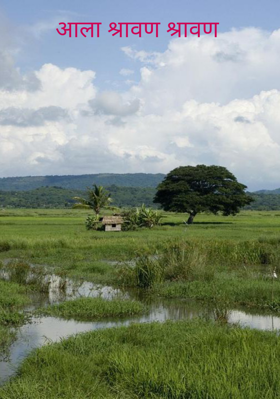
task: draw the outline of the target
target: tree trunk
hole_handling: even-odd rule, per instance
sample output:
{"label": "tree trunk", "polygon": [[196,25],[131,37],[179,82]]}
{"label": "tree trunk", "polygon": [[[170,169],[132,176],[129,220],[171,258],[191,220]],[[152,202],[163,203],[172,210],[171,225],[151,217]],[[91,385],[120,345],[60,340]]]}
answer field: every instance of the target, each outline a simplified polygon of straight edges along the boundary
{"label": "tree trunk", "polygon": [[188,219],[187,224],[193,224],[194,217],[196,216],[196,212],[193,212],[189,214],[189,218]]}

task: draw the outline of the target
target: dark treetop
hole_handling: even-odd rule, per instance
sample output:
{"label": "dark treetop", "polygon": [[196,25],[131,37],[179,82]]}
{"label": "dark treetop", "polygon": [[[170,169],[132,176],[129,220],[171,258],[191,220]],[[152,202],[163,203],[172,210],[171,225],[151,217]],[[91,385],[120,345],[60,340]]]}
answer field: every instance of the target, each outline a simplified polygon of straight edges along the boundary
{"label": "dark treetop", "polygon": [[159,185],[154,200],[155,203],[159,203],[165,211],[169,211],[189,213],[190,217],[188,222],[192,223],[194,216],[198,213],[207,211],[216,214],[221,211],[225,215],[235,214],[239,212],[241,207],[251,203],[254,199],[245,193],[246,186],[238,182],[235,176],[224,167],[218,166],[212,166],[198,165],[194,167],[192,166],[179,167],[171,171]]}

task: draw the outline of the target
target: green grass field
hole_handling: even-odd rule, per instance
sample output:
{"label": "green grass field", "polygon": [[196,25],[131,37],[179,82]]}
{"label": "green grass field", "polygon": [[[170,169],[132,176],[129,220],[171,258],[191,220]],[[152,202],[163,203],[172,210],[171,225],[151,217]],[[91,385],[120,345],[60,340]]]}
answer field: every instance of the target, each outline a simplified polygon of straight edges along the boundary
{"label": "green grass field", "polygon": [[[280,306],[280,288],[276,280],[274,289],[275,293],[271,294],[271,281],[269,277],[274,269],[280,272],[280,212],[242,212],[236,216],[226,217],[203,214],[196,217],[194,225],[188,226],[184,225],[185,215],[165,213],[162,225],[151,229],[140,229],[136,231],[120,232],[89,231],[85,229],[84,223],[88,210],[1,210],[0,215],[0,259],[18,259],[40,265],[52,266],[57,273],[73,277],[85,279],[98,283],[133,286],[137,285],[137,279],[140,287],[146,284],[139,283],[139,274],[142,270],[150,280],[146,285],[157,283],[155,271],[160,268],[160,282],[172,283],[172,287],[160,288],[161,294],[169,296],[192,295],[194,288],[190,284],[199,284],[200,297],[206,299],[213,297],[213,293],[209,294],[209,281],[217,281],[217,287],[222,286],[222,295],[227,297],[227,288],[231,288],[230,280],[234,280],[235,292],[228,295],[236,304],[240,295],[240,303],[246,303],[246,290],[255,293],[249,295],[248,304],[252,305],[260,303],[254,296],[261,292],[262,306],[270,304],[271,308]],[[140,272],[135,277],[135,271],[128,268],[116,266],[115,262],[126,262],[147,254],[147,256],[160,255],[166,253],[161,263],[148,261],[135,270]],[[179,287],[174,289],[174,281],[182,283]],[[252,287],[248,290],[249,285],[258,287],[255,291]],[[179,248],[172,247],[178,242]],[[185,289],[181,288],[185,282]]]}
{"label": "green grass field", "polygon": [[9,253],[2,252],[0,258],[11,257],[19,257],[40,262],[44,261],[48,264],[56,264],[58,260],[63,263],[67,255],[66,263],[88,259],[96,261],[105,259],[116,260],[130,259],[136,250],[143,247],[153,245],[161,247],[163,241],[174,239],[190,240],[194,239],[213,240],[233,240],[237,241],[256,240],[263,237],[272,238],[280,236],[280,212],[242,212],[236,216],[226,217],[201,214],[197,216],[193,226],[185,226],[186,215],[178,214],[164,214],[162,226],[151,229],[142,229],[137,231],[116,233],[93,231],[89,232],[85,229],[84,222],[88,212],[81,210],[63,210],[0,210],[0,251],[5,249],[5,245],[10,245]]}
{"label": "green grass field", "polygon": [[[280,220],[280,211],[243,211],[237,215],[227,217],[203,214],[196,216],[194,225],[185,227],[183,223],[187,218],[188,215],[164,213],[161,228],[146,230],[142,230],[135,232],[122,232],[118,240],[122,238],[134,240],[135,239],[146,242],[150,240],[156,241],[163,238],[174,237],[216,239],[233,239],[240,240],[257,239],[263,236],[268,237],[279,236]],[[49,210],[5,209],[7,210],[0,210],[0,223],[1,239],[24,239],[29,240],[66,239],[76,240],[79,238],[88,242],[91,239],[105,239],[109,240],[116,237],[115,233],[92,232],[89,234],[84,227],[84,221],[89,212],[85,210],[71,210],[67,209]]]}
{"label": "green grass field", "polygon": [[[0,215],[0,256],[1,268],[11,273],[13,282],[0,282],[2,293],[0,297],[0,323],[10,326],[21,323],[20,310],[27,300],[28,290],[40,290],[40,284],[28,285],[25,281],[31,263],[40,276],[45,272],[55,272],[61,276],[108,284],[126,289],[133,287],[153,295],[169,298],[191,298],[213,304],[218,320],[225,322],[228,309],[240,306],[249,307],[279,314],[280,306],[280,212],[242,212],[234,218],[202,214],[197,216],[193,226],[184,225],[185,215],[165,213],[162,225],[152,229],[113,233],[85,230],[84,221],[89,212],[78,210],[1,210]],[[276,398],[280,391],[279,380],[280,364],[278,335],[229,327],[202,321],[183,322],[135,326],[85,334],[38,350],[24,362],[17,377],[0,390],[0,398],[52,399],[59,398],[198,398],[253,398]],[[144,308],[141,303],[104,303],[95,304],[94,300],[85,298],[44,309],[44,314],[80,320],[91,320],[142,312]],[[4,349],[13,338],[11,331],[0,326],[3,338],[0,343]],[[279,277],[273,278],[275,272]]]}

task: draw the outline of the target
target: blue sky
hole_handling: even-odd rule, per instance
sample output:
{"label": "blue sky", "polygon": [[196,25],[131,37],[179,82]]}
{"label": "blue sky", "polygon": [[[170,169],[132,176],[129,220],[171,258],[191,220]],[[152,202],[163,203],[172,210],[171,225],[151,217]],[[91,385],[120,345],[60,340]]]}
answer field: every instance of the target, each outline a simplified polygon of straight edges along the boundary
{"label": "blue sky", "polygon": [[[39,41],[30,45],[28,40],[23,53],[19,54],[16,62],[24,71],[39,68],[42,64],[50,62],[62,67],[74,66],[81,69],[94,69],[97,73],[97,82],[103,88],[108,88],[114,82],[121,85],[123,80],[118,73],[121,68],[133,68],[136,62],[126,58],[120,50],[121,46],[130,46],[134,48],[149,51],[164,51],[171,37],[166,31],[167,24],[172,21],[208,21],[219,22],[219,32],[224,32],[234,28],[242,28],[250,26],[271,30],[279,28],[280,2],[277,0],[260,1],[248,0],[197,0],[193,1],[185,0],[125,0],[79,1],[69,0],[65,1],[57,0],[26,0],[22,1],[10,0],[2,0],[1,8],[14,26],[38,26],[42,24],[51,25],[40,37]],[[117,22],[126,21],[161,22],[160,34],[158,38],[151,36],[141,38],[135,37],[124,38],[113,37],[107,32],[109,23],[113,21]],[[90,21],[99,21],[103,23],[101,37],[97,40],[78,38],[72,38],[60,37],[52,26],[53,20],[60,19],[65,22]]]}
{"label": "blue sky", "polygon": [[[0,176],[95,173],[104,172],[167,172],[178,165],[217,164],[228,167],[238,178],[252,189],[280,187],[279,171],[280,167],[280,29],[280,2],[275,0],[261,1],[245,0],[209,1],[163,0],[81,1],[1,0],[0,12]],[[208,36],[181,38],[171,37],[166,31],[169,22],[191,22],[219,22],[218,38]],[[109,22],[161,22],[159,37],[151,36],[119,38],[108,33]],[[100,38],[70,38],[58,35],[56,31],[59,22],[80,22],[102,22]]]}

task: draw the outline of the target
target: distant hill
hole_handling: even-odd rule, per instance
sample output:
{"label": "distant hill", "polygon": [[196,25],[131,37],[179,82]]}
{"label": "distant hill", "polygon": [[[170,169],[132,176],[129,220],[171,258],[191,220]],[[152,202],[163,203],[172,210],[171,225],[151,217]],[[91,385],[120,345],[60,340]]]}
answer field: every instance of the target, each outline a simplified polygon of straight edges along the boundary
{"label": "distant hill", "polygon": [[119,174],[107,173],[109,174],[94,174],[80,175],[50,176],[38,176],[18,177],[0,178],[0,191],[27,191],[42,187],[55,187],[53,186],[69,189],[73,189],[84,190],[93,184],[101,185],[106,187],[114,185],[125,187],[156,187],[162,181],[165,176],[164,174],[147,174],[143,173]]}
{"label": "distant hill", "polygon": [[268,195],[276,194],[276,195],[280,194],[280,188],[273,190],[259,190],[254,193],[259,194],[270,194]]}
{"label": "distant hill", "polygon": [[255,193],[250,193],[254,199],[254,200],[255,201],[248,205],[243,209],[248,210],[260,210],[258,211],[280,210],[280,194],[270,194],[269,192],[265,194],[264,193],[260,193],[254,192]]}
{"label": "distant hill", "polygon": [[[86,197],[86,190],[67,189],[59,187],[42,187],[33,190],[23,191],[0,191],[0,208],[71,208],[75,202],[72,197]],[[106,188],[113,198],[112,206],[123,207],[132,207],[141,206],[144,202],[147,207],[158,207],[153,202],[156,189],[152,187],[120,187],[113,185]]]}
{"label": "distant hill", "polygon": [[[72,197],[79,196],[83,197],[87,195],[85,190],[69,189],[53,186],[55,187],[42,187],[31,190],[23,191],[0,191],[0,208],[71,208],[75,202]],[[120,207],[133,207],[140,206],[144,203],[147,207],[157,207],[157,204],[152,203],[155,195],[156,189],[155,187],[121,187],[113,185],[105,188],[110,192],[113,201],[112,205]],[[251,193],[255,201],[243,209],[248,210],[280,210],[280,194],[261,194]]]}
{"label": "distant hill", "polygon": [[[86,188],[94,184],[101,185],[107,188],[114,200],[113,205],[123,207],[130,207],[139,206],[143,203],[149,207],[156,207],[153,201],[157,186],[164,178],[165,174],[150,174],[140,173],[118,174],[110,173],[106,174],[69,175],[63,176],[34,176],[22,177],[0,178],[0,207],[23,208],[55,208],[72,207],[74,203],[73,196],[86,196]],[[250,210],[280,210],[280,188],[275,190],[262,190],[252,193],[255,201],[243,209]]]}

